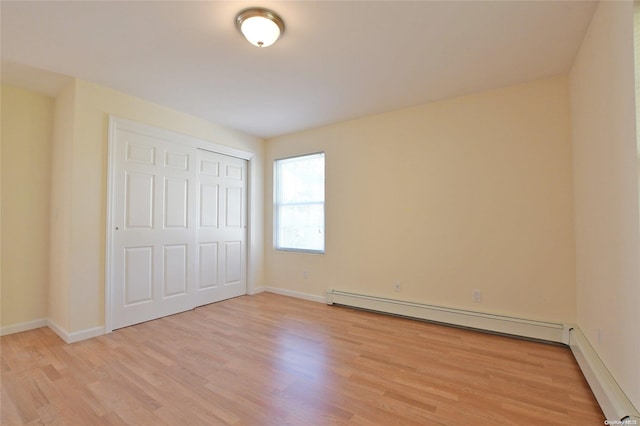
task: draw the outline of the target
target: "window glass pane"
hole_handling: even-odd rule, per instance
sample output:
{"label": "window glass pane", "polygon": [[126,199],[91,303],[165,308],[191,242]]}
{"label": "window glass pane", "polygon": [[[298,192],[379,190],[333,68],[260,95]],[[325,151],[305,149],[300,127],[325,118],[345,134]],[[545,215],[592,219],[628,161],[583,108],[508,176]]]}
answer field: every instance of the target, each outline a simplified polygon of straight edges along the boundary
{"label": "window glass pane", "polygon": [[280,171],[280,203],[303,202],[320,202],[324,201],[324,154],[317,155],[298,157],[290,159],[279,160],[278,163]]}
{"label": "window glass pane", "polygon": [[324,206],[320,204],[308,204],[304,205],[283,205],[279,207],[279,248],[307,250],[324,251]]}
{"label": "window glass pane", "polygon": [[274,233],[276,248],[288,250],[304,250],[324,252],[325,246],[324,223],[324,153],[279,160],[275,161],[275,202],[276,228]]}

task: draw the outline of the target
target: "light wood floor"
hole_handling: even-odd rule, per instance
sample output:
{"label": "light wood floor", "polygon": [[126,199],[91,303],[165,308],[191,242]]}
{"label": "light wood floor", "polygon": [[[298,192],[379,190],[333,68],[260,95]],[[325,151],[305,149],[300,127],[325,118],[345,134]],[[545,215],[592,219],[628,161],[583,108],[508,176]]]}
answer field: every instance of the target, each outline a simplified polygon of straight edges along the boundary
{"label": "light wood floor", "polygon": [[514,339],[348,309],[265,293],[254,296],[245,296],[113,332],[108,335],[68,345],[47,328],[1,337],[1,422],[3,426],[27,424],[86,425],[317,425],[339,424],[372,425],[603,425],[604,417],[568,348]]}

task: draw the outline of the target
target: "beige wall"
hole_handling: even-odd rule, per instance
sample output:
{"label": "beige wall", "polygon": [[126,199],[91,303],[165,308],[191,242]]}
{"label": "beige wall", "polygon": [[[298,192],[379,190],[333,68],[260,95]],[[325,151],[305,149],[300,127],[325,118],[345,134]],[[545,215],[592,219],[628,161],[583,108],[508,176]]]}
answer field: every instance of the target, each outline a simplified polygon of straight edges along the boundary
{"label": "beige wall", "polygon": [[1,200],[2,204],[1,223],[2,232],[1,305],[0,326],[5,327],[48,318],[47,300],[49,277],[49,232],[50,180],[54,100],[48,97],[3,84],[1,96],[2,108],[1,122],[2,176]]}
{"label": "beige wall", "polygon": [[[268,286],[319,296],[330,288],[447,306],[536,319],[566,321],[575,321],[575,276],[568,82],[564,76],[354,120],[267,141],[265,194],[266,282]],[[315,255],[275,251],[272,239],[272,163],[275,158],[319,151],[326,151],[326,255]],[[483,302],[475,305],[471,297],[473,288],[482,290]],[[392,289],[393,280],[401,280],[402,291],[396,294]]]}
{"label": "beige wall", "polygon": [[640,301],[640,232],[639,225],[636,134],[634,88],[633,2],[600,2],[570,74],[574,169],[578,324],[611,373],[638,409],[640,409],[640,347],[638,309]]}
{"label": "beige wall", "polygon": [[[69,253],[60,252],[61,261],[68,269],[68,283],[60,289],[69,296],[68,309],[70,320],[65,330],[73,333],[104,325],[104,292],[105,260],[108,121],[109,114],[186,134],[223,145],[254,153],[255,157],[250,182],[254,191],[254,197],[250,200],[254,215],[251,224],[252,229],[250,245],[250,286],[262,286],[263,266],[261,253],[263,246],[263,197],[262,182],[264,149],[262,140],[236,132],[197,118],[107,88],[76,79],[68,90],[73,92],[72,147],[58,163],[69,162],[68,170],[56,169],[61,173],[70,173],[70,177],[60,177],[63,188],[54,199],[54,203],[69,203],[69,209],[59,221],[64,234],[65,220],[69,220]],[[71,198],[66,200],[67,194],[71,194]]]}
{"label": "beige wall", "polygon": [[74,130],[75,84],[68,84],[58,95],[55,100],[53,135],[53,147],[51,159],[51,181],[50,240],[49,263],[50,272],[49,281],[49,320],[62,329],[69,330],[70,318],[69,308],[71,295],[69,285],[70,264],[69,259],[72,215],[71,210],[72,193],[69,189],[71,182],[71,155],[73,147]]}

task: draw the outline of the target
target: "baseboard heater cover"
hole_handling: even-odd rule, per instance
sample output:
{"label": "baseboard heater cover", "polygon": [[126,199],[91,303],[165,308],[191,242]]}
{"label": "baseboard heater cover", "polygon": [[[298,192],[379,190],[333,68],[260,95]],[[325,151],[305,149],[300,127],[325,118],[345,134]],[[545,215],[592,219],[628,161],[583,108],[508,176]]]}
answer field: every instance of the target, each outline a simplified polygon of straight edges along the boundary
{"label": "baseboard heater cover", "polygon": [[353,293],[331,289],[326,292],[327,303],[331,305],[341,305],[424,320],[504,334],[565,344],[569,343],[568,326],[564,324],[531,320],[444,307]]}
{"label": "baseboard heater cover", "polygon": [[570,339],[569,346],[580,368],[584,375],[608,421],[607,424],[632,425],[640,425],[640,415],[608,370],[587,339],[579,328],[575,327],[570,329]]}

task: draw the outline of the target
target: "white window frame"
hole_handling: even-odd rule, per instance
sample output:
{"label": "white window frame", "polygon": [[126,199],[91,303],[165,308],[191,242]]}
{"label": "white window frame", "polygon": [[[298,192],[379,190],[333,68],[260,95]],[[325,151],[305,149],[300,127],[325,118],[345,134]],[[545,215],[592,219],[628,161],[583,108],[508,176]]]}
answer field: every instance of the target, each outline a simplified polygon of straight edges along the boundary
{"label": "white window frame", "polygon": [[[326,156],[325,152],[315,152],[311,153],[279,158],[274,160],[273,172],[274,194],[273,200],[274,212],[274,228],[273,237],[274,249],[281,251],[298,252],[316,254],[325,254],[326,248]],[[321,202],[315,201],[280,203],[280,188],[279,179],[281,179],[278,166],[278,162],[305,157],[317,156],[322,155],[325,161],[324,180],[324,200]],[[308,249],[292,247],[281,247],[279,240],[280,229],[279,222],[280,218],[279,211],[279,207],[285,205],[289,206],[300,205],[322,205],[323,213],[322,233],[323,233],[323,250]]]}

